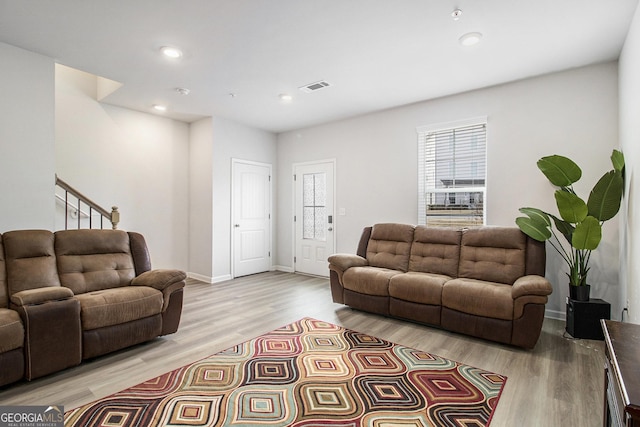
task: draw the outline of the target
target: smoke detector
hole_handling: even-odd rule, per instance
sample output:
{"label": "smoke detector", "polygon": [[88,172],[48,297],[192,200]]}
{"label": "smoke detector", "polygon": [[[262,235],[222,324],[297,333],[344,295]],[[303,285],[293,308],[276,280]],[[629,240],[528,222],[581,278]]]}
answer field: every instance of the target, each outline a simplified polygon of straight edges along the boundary
{"label": "smoke detector", "polygon": [[299,87],[300,90],[306,93],[310,93],[330,86],[330,83],[327,82],[323,80],[316,82],[305,85],[306,86]]}

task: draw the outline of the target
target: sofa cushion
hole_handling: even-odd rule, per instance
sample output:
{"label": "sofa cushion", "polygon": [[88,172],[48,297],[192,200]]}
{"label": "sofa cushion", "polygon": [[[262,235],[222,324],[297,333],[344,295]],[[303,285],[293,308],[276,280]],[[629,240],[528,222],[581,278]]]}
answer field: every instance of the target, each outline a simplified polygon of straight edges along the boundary
{"label": "sofa cushion", "polygon": [[24,343],[24,328],[20,316],[16,311],[4,308],[0,308],[0,354],[18,348],[23,347]]}
{"label": "sofa cushion", "polygon": [[472,279],[460,278],[448,281],[444,284],[442,292],[442,306],[464,313],[485,317],[506,320],[513,320],[513,311],[512,286],[505,284]]}
{"label": "sofa cushion", "polygon": [[366,258],[370,266],[384,268],[406,272],[408,269],[408,264],[413,238],[414,228],[412,225],[400,224],[377,224],[373,226],[370,239],[367,247]]}
{"label": "sofa cushion", "polygon": [[[186,273],[180,270],[162,269],[145,271],[131,281],[131,286],[147,286],[161,291],[163,295],[163,305],[162,312],[165,314],[172,300],[172,294],[181,289],[185,286]],[[177,312],[179,322],[179,315],[180,311]]]}
{"label": "sofa cushion", "polygon": [[21,291],[50,286],[60,286],[54,249],[54,235],[50,231],[42,230],[18,230],[4,233],[2,237],[5,254],[5,262],[8,292],[9,296]]}
{"label": "sofa cushion", "polygon": [[343,288],[366,295],[385,296],[389,296],[389,281],[392,277],[401,273],[398,271],[384,268],[372,267],[353,267],[347,270],[343,275]]}
{"label": "sofa cushion", "polygon": [[425,226],[417,226],[415,229],[409,264],[409,271],[415,271],[429,273],[440,274],[452,277],[456,277],[458,273],[458,269],[460,250],[461,231],[459,229],[447,228],[432,228]]}
{"label": "sofa cushion", "polygon": [[395,275],[390,279],[389,288],[389,295],[395,298],[416,303],[435,305],[441,305],[442,288],[445,282],[451,279],[449,276],[428,273],[414,272],[407,272],[407,273]]}
{"label": "sofa cushion", "polygon": [[475,279],[512,285],[518,277],[525,276],[526,244],[526,235],[515,227],[485,227],[481,228],[464,230],[461,241],[460,263],[457,277]]}
{"label": "sofa cushion", "polygon": [[129,236],[125,231],[113,230],[85,229],[81,230],[67,230],[55,232],[55,248],[58,264],[58,269],[62,285],[71,289],[76,295],[103,289],[127,286],[135,276],[135,270],[129,244]]}
{"label": "sofa cushion", "polygon": [[93,291],[75,296],[81,303],[81,317],[83,330],[90,330],[128,322],[140,319],[161,313],[163,302],[162,292],[149,287],[138,286],[123,287]]}

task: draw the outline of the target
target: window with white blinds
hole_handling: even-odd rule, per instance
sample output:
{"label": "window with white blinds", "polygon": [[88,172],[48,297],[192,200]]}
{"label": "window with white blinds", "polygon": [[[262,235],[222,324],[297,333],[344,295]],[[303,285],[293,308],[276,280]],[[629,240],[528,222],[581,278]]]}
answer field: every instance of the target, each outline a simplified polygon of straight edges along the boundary
{"label": "window with white blinds", "polygon": [[472,120],[444,125],[425,126],[417,128],[418,136],[418,224],[433,226],[477,226],[485,224],[486,168],[486,118]]}

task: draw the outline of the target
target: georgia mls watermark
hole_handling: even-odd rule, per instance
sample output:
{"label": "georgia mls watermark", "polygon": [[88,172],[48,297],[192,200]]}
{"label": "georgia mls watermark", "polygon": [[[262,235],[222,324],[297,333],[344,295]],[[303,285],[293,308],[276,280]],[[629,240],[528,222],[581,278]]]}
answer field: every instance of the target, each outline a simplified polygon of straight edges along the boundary
{"label": "georgia mls watermark", "polygon": [[64,410],[63,406],[0,406],[0,427],[64,427]]}

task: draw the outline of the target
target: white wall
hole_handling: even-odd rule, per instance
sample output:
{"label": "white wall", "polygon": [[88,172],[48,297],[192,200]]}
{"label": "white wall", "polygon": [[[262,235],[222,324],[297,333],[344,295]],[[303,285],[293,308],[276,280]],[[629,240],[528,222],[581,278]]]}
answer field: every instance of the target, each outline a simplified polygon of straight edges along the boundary
{"label": "white wall", "polygon": [[[0,155],[2,231],[19,228],[54,228],[53,176],[55,172],[104,206],[118,205],[122,213],[121,228],[143,232],[148,241],[155,266],[182,268],[218,281],[229,277],[231,270],[230,176],[231,158],[236,158],[274,164],[276,212],[275,265],[292,268],[292,163],[331,158],[337,158],[337,208],[344,208],[347,215],[336,217],[337,250],[341,252],[354,252],[362,227],[378,222],[391,221],[415,223],[417,206],[416,126],[486,115],[489,120],[487,223],[512,226],[519,207],[529,205],[554,210],[551,187],[534,166],[540,156],[556,153],[575,159],[586,171],[577,191],[583,195],[609,166],[608,156],[618,141],[618,95],[616,62],[592,66],[416,104],[292,132],[276,136],[220,118],[205,119],[192,125],[99,103],[95,99],[95,81],[86,75],[60,72],[54,87],[54,60],[0,43],[1,98]],[[638,260],[640,232],[633,227],[638,215],[633,194],[640,127],[637,123],[640,61],[640,20],[637,13],[620,62],[620,144],[627,158],[628,187],[622,223],[622,281],[628,288],[631,320],[640,320],[640,294]],[[618,318],[625,296],[618,286],[618,223],[606,223],[604,244],[593,256],[592,274],[593,295],[612,302],[612,316]],[[551,315],[563,316],[567,287],[561,263],[550,248],[547,270],[555,290],[547,307]]]}
{"label": "white wall", "polygon": [[27,228],[54,229],[54,192],[55,172],[54,149],[54,66],[53,59],[0,43],[0,116],[2,120],[0,127],[0,232]]}
{"label": "white wall", "polygon": [[56,66],[55,139],[56,171],[59,177],[105,208],[117,205],[122,215],[118,229],[140,232],[145,236],[154,268],[171,268],[188,269],[188,196],[189,126],[185,123],[157,116],[99,103],[95,98],[97,79],[93,75],[62,66]]}
{"label": "white wall", "polygon": [[230,279],[232,275],[231,266],[232,259],[231,248],[231,165],[233,158],[272,164],[276,162],[276,138],[274,134],[248,127],[233,121],[218,117],[201,119],[191,124],[190,149],[190,248],[189,271],[190,276],[212,283]]}
{"label": "white wall", "polygon": [[640,34],[640,7],[635,13],[619,62],[620,129],[620,144],[626,160],[626,187],[620,224],[622,232],[620,245],[622,254],[620,268],[622,286],[619,305],[623,306],[629,300],[629,315],[628,320],[634,323],[640,323],[640,252],[640,202],[637,191],[640,185],[636,169],[640,170]]}
{"label": "white wall", "polygon": [[[292,163],[330,158],[337,158],[336,187],[336,209],[345,208],[346,215],[336,217],[337,251],[354,253],[362,227],[380,222],[417,223],[417,140],[416,127],[482,116],[488,116],[488,169],[486,207],[488,225],[514,226],[519,207],[532,206],[555,212],[553,189],[536,167],[536,161],[544,155],[559,154],[573,158],[583,169],[583,178],[575,188],[584,198],[600,176],[611,167],[608,159],[618,140],[617,63],[607,63],[568,71],[410,105],[324,125],[283,133],[278,136],[278,264],[292,266]],[[602,248],[592,256],[593,264],[591,278],[593,297],[602,297],[614,303],[618,293],[618,226],[615,221],[606,224]],[[558,256],[548,248],[547,276],[555,287],[546,308],[549,316],[563,317],[565,312],[564,299],[568,292],[568,283]]]}
{"label": "white wall", "polygon": [[[231,279],[231,228],[231,169],[232,159],[238,159],[271,164],[275,167],[276,163],[276,136],[272,133],[248,127],[233,121],[214,116],[213,121],[213,249],[213,282]],[[275,221],[274,214],[271,221]],[[275,204],[275,194],[273,194]],[[276,247],[275,242],[272,247]]]}
{"label": "white wall", "polygon": [[213,282],[213,147],[213,130],[211,118],[205,118],[191,124],[190,134],[189,185],[189,260],[188,272],[191,276],[207,282]]}

